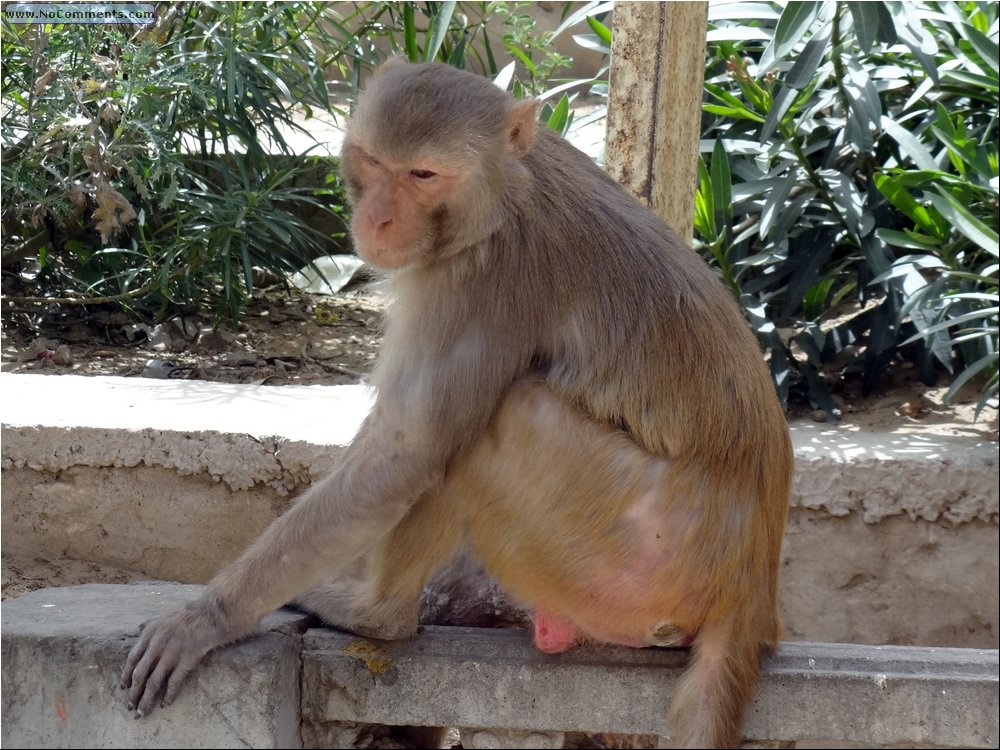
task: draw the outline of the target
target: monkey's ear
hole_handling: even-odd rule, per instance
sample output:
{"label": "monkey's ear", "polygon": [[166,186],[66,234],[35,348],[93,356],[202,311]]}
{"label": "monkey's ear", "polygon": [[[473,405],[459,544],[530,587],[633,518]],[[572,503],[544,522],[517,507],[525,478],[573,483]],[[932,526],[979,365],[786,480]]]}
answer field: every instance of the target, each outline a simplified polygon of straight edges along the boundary
{"label": "monkey's ear", "polygon": [[530,149],[533,142],[536,127],[538,102],[534,99],[516,103],[508,112],[505,125],[508,138],[508,147],[513,155],[517,158],[523,157]]}

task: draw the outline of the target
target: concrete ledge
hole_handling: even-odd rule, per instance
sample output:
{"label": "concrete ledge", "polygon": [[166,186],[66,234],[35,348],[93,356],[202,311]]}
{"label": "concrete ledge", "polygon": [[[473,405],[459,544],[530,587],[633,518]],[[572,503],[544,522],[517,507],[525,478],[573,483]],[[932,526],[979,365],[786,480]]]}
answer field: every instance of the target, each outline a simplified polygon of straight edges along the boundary
{"label": "concrete ledge", "polygon": [[[160,466],[185,474],[204,473],[238,491],[262,484],[286,493],[318,473],[313,461],[323,454],[323,470],[334,462],[330,457],[351,440],[371,406],[371,394],[364,386],[255,386],[131,378],[0,374],[0,388],[4,394],[3,434],[3,467],[57,471],[78,465],[111,467]],[[795,423],[791,427],[797,465],[792,506],[823,510],[837,517],[860,512],[869,524],[894,515],[961,523],[975,520],[996,523],[1000,509],[1000,490],[997,483],[997,444],[978,439],[917,434],[847,432],[814,423]]]}
{"label": "concrete ledge", "polygon": [[[286,508],[292,497],[334,465],[371,406],[370,394],[363,386],[253,386],[126,378],[0,374],[4,400],[2,454],[3,477],[2,536],[5,559],[19,562],[5,571],[27,569],[31,560],[79,560],[160,579],[205,582]],[[811,423],[792,424],[797,466],[783,555],[782,602],[787,637],[799,640],[997,647],[1000,609],[995,593],[1000,582],[998,453],[996,443],[974,438],[900,433],[866,433]]]}
{"label": "concrete ledge", "polygon": [[2,746],[33,748],[128,748],[299,747],[300,641],[307,617],[284,610],[268,616],[259,627],[260,634],[234,647],[210,655],[189,680],[174,706],[136,722],[125,708],[125,694],[119,687],[121,668],[142,622],[194,599],[203,587],[154,582],[128,585],[90,585],[39,590],[2,604]]}
{"label": "concrete ledge", "polygon": [[[33,592],[3,603],[3,745],[14,747],[298,747],[302,736],[323,736],[314,728],[339,721],[493,728],[665,734],[665,710],[678,675],[688,658],[685,651],[661,649],[583,648],[552,657],[535,651],[525,631],[428,628],[411,640],[387,644],[323,629],[303,631],[304,618],[284,611],[268,616],[259,635],[211,655],[192,675],[176,704],[140,721],[131,720],[118,685],[119,669],[142,621],[197,595],[200,587],[154,582],[124,586],[91,585]],[[770,662],[745,727],[749,737],[770,740],[801,740],[820,737],[879,744],[996,747],[998,738],[998,651],[857,646],[837,644],[785,643]]]}
{"label": "concrete ledge", "polygon": [[76,466],[129,468],[141,465],[170,469],[181,475],[206,475],[236,491],[263,485],[286,495],[330,467],[340,449],[349,443],[372,405],[369,390],[362,386],[291,386],[275,387],[217,384],[200,381],[157,380],[141,378],[50,376],[0,374],[0,388],[4,395],[3,428],[3,467],[58,471]]}
{"label": "concrete ledge", "polygon": [[[538,653],[526,632],[429,627],[413,640],[382,644],[331,631],[309,630],[304,637],[303,716],[304,722],[355,721],[402,724],[668,735],[666,708],[689,655],[683,649],[580,648],[555,656]],[[823,738],[881,744],[996,747],[998,736],[998,651],[992,650],[940,649],[785,642],[767,664],[760,689],[744,725],[747,738],[772,741]]]}

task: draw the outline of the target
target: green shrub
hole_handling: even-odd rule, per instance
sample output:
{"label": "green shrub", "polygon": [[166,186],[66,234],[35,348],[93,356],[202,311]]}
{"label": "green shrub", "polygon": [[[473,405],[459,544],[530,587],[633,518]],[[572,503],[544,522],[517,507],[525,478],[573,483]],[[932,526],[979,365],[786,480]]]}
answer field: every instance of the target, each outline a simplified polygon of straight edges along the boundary
{"label": "green shrub", "polygon": [[979,409],[997,392],[998,159],[997,155],[998,25],[995,2],[791,2],[787,4],[735,3],[711,6],[704,137],[695,225],[702,247],[743,304],[768,351],[775,382],[786,398],[795,373],[815,404],[836,415],[829,379],[858,371],[866,391],[876,387],[890,363],[906,358],[931,382],[935,362],[958,374],[950,395],[975,374],[986,377]]}
{"label": "green shrub", "polygon": [[205,302],[233,318],[253,286],[253,267],[280,272],[299,270],[330,241],[296,216],[295,206],[321,207],[314,190],[296,186],[299,175],[316,167],[292,158],[283,134],[300,127],[292,118],[292,103],[329,110],[328,98],[317,43],[324,40],[317,21],[324,3],[273,4],[229,2],[173,4],[150,28],[88,25],[2,25],[4,275],[20,274],[20,293],[65,303],[115,301],[144,313]]}

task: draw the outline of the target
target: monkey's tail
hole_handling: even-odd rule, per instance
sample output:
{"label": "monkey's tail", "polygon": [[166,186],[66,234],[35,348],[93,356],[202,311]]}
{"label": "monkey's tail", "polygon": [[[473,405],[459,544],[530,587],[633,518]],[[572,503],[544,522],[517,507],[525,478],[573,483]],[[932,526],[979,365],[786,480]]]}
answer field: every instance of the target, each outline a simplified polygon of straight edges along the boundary
{"label": "monkey's tail", "polygon": [[736,748],[743,742],[741,728],[744,715],[753,696],[760,670],[761,658],[776,646],[778,625],[776,621],[754,623],[752,614],[745,618],[731,609],[726,616],[708,620],[696,636],[691,663],[681,679],[670,710],[669,723],[673,747],[694,748]]}

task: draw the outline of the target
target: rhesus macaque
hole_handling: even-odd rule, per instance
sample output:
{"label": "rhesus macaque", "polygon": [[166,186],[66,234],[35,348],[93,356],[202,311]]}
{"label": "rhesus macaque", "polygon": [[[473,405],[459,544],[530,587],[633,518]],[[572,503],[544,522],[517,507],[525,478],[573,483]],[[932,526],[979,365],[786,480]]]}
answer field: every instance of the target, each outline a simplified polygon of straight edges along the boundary
{"label": "rhesus macaque", "polygon": [[388,273],[394,298],[376,371],[377,401],[338,469],[310,489],[239,558],[211,580],[200,600],[147,624],[124,666],[122,683],[138,716],[175,697],[183,678],[209,650],[246,636],[264,614],[291,601],[335,626],[372,638],[402,638],[415,632],[420,590],[433,573],[469,546],[508,592],[534,610],[534,641],[543,652],[558,653],[586,640],[639,647],[693,645],[693,659],[670,710],[669,725],[674,741],[688,747],[735,747],[759,670],[760,653],[778,641],[777,581],[792,462],[787,426],[758,346],[733,299],[695,252],[577,150],[554,133],[536,126],[536,102],[519,102],[484,78],[438,64],[411,65],[394,59],[379,68],[367,85],[344,137],[341,167],[353,208],[351,228],[359,255]]}

